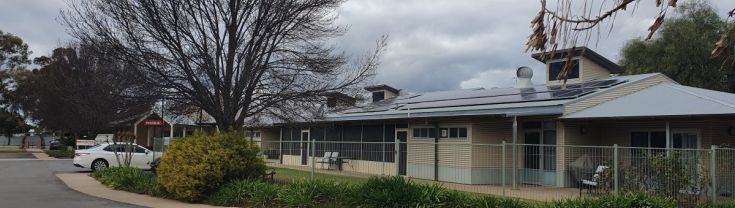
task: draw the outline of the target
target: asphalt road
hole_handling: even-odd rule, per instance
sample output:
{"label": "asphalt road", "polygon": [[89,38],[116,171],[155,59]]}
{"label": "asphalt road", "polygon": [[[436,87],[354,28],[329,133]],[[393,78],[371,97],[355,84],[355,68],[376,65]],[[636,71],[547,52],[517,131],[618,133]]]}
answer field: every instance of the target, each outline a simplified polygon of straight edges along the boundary
{"label": "asphalt road", "polygon": [[54,208],[67,207],[71,208],[92,207],[139,207],[86,195],[70,189],[54,175],[57,173],[84,172],[86,170],[72,166],[71,160],[18,160],[0,159],[0,208],[25,207],[33,207],[41,208],[45,207]]}

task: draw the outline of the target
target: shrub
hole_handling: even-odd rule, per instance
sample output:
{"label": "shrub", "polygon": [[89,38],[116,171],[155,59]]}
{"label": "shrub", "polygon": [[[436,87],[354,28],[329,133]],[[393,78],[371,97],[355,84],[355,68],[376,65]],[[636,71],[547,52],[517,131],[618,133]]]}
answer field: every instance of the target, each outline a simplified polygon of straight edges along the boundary
{"label": "shrub", "polygon": [[240,180],[232,181],[224,185],[216,192],[208,197],[206,201],[209,204],[221,206],[242,206],[245,204],[249,204],[250,206],[267,207],[274,205],[275,199],[279,190],[279,186],[257,180],[249,180]]}
{"label": "shrub", "polygon": [[113,189],[142,194],[159,195],[163,195],[157,186],[156,179],[153,175],[136,168],[130,167],[112,167],[110,168],[103,169],[93,174],[92,176],[98,179],[103,184]]}
{"label": "shrub", "polygon": [[257,146],[242,138],[242,134],[237,132],[223,133],[217,133],[213,135],[198,132],[191,136],[173,141],[161,159],[160,165],[157,169],[158,179],[161,185],[177,199],[188,201],[198,201],[202,199],[208,194],[214,191],[226,182],[240,179],[261,177],[265,169],[264,161],[257,157],[258,150]]}
{"label": "shrub", "polygon": [[607,195],[596,198],[586,198],[586,197],[564,200],[544,204],[543,207],[548,208],[569,208],[580,207],[578,208],[586,207],[609,208],[673,208],[677,207],[676,203],[669,198],[657,197],[649,194],[641,193],[625,193],[618,195]]}
{"label": "shrub", "polygon": [[45,153],[51,157],[58,158],[73,158],[74,154],[74,151],[70,151],[65,148],[64,149],[54,150],[45,150]]}
{"label": "shrub", "polygon": [[370,177],[367,182],[357,186],[354,197],[357,203],[371,207],[415,207],[422,196],[418,186],[411,181],[399,176],[392,177]]}
{"label": "shrub", "polygon": [[350,190],[352,186],[349,184],[317,179],[305,180],[295,180],[283,187],[277,195],[278,201],[290,207],[316,207],[317,205],[330,204],[335,205],[346,204],[350,201],[347,197],[353,195]]}

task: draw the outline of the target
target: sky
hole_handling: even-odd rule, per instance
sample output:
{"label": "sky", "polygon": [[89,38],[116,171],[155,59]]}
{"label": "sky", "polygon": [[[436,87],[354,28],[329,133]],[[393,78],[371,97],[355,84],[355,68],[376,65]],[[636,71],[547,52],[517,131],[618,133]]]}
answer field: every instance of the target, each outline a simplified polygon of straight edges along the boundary
{"label": "sky", "polygon": [[[530,21],[537,14],[539,5],[538,0],[348,0],[338,10],[337,24],[348,26],[349,32],[333,40],[336,47],[351,55],[364,54],[374,48],[376,40],[383,35],[389,35],[389,41],[373,84],[385,84],[411,92],[421,92],[481,87],[488,88],[513,86],[515,69],[521,66],[528,66],[534,69],[534,83],[542,83],[545,72],[543,64],[531,58],[531,53],[525,52],[525,43],[530,30]],[[67,8],[65,0],[4,0],[0,9],[0,30],[18,35],[29,44],[34,56],[48,55],[55,48],[72,40],[58,20],[59,11]],[[629,39],[644,37],[658,10],[652,0],[641,0],[636,7],[618,15],[611,33],[601,35],[599,40],[592,40],[587,46],[616,63],[619,59],[619,50]],[[735,0],[709,0],[723,17],[727,11],[735,7]]]}

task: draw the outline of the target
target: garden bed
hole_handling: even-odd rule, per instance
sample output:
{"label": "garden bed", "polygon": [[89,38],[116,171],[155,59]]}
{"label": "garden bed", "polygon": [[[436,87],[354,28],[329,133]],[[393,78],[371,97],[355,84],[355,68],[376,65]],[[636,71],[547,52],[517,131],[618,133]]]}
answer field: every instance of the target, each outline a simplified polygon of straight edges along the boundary
{"label": "garden bed", "polygon": [[74,157],[74,151],[72,150],[68,150],[65,149],[61,150],[45,150],[44,152],[51,157],[62,159],[69,159]]}

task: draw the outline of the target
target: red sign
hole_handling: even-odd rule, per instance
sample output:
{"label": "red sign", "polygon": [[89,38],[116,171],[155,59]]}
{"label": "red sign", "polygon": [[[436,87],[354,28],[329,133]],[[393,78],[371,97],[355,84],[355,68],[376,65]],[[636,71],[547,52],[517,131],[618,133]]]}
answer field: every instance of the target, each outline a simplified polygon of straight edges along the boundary
{"label": "red sign", "polygon": [[154,120],[150,119],[148,120],[144,120],[144,121],[143,125],[146,126],[162,126],[164,125],[164,121],[162,120]]}

